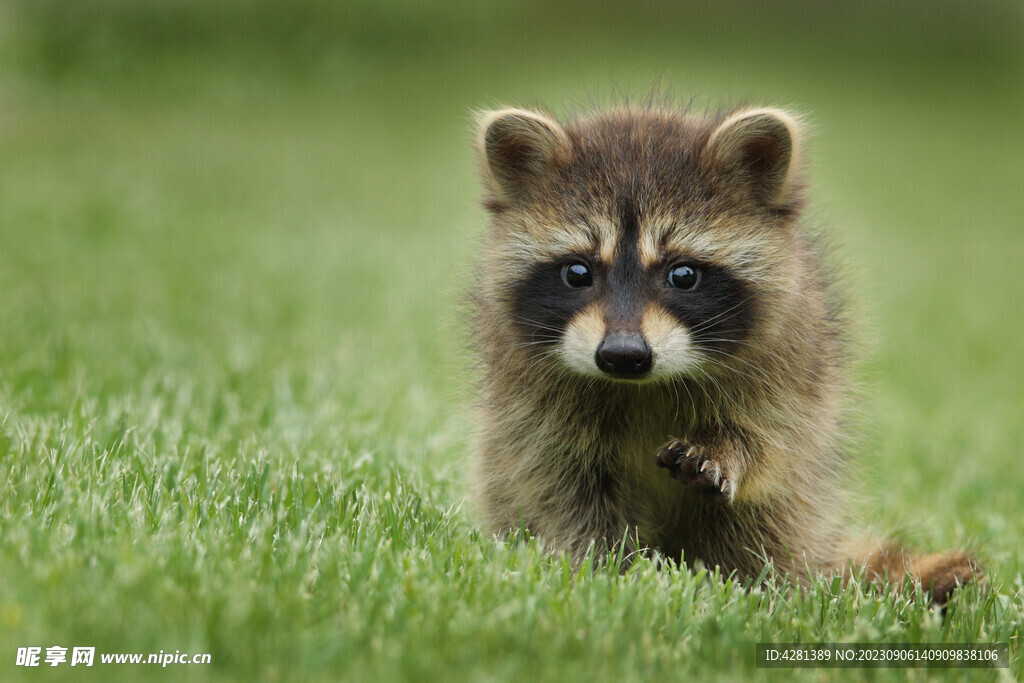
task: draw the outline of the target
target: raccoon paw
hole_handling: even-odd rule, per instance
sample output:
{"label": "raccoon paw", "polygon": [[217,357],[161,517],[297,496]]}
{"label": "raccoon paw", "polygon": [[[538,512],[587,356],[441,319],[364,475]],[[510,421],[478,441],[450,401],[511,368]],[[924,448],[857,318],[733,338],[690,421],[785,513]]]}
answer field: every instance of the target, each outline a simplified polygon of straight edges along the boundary
{"label": "raccoon paw", "polygon": [[726,468],[720,463],[709,457],[704,448],[678,440],[672,440],[659,449],[656,460],[658,466],[669,470],[670,475],[681,482],[696,489],[700,493],[717,502],[731,502],[735,495],[736,487]]}

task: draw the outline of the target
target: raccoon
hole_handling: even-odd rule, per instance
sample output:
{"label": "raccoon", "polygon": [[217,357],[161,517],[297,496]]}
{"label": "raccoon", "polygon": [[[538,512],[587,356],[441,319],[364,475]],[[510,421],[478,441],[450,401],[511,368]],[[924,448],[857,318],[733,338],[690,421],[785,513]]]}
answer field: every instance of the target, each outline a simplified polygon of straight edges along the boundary
{"label": "raccoon", "polygon": [[575,116],[564,125],[546,112],[512,108],[483,113],[478,120],[477,146],[490,222],[473,292],[474,325],[480,363],[480,422],[475,461],[475,495],[487,529],[501,535],[524,526],[547,547],[581,559],[591,548],[656,549],[666,556],[704,562],[741,577],[757,577],[767,562],[792,579],[860,567],[870,579],[907,576],[921,582],[941,604],[958,585],[979,574],[974,559],[961,551],[917,558],[886,542],[856,546],[850,537],[843,443],[844,327],[813,239],[800,225],[804,199],[802,122],[782,108],[754,107],[711,113],[651,105],[625,105]]}

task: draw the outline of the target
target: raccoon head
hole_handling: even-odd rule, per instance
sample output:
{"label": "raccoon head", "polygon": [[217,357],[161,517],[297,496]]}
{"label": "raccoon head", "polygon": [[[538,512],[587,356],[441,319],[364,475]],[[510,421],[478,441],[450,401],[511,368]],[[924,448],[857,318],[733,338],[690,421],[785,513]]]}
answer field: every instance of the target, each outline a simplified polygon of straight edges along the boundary
{"label": "raccoon head", "polygon": [[771,315],[797,287],[792,223],[801,202],[797,173],[800,137],[796,118],[780,109],[758,108],[707,117],[651,108],[626,108],[579,117],[563,126],[552,117],[535,111],[508,109],[486,113],[479,119],[478,148],[492,222],[480,287],[488,291],[490,324],[507,325],[511,344],[580,375],[626,380],[661,380],[713,371],[741,357],[753,338],[781,325],[781,317]]}

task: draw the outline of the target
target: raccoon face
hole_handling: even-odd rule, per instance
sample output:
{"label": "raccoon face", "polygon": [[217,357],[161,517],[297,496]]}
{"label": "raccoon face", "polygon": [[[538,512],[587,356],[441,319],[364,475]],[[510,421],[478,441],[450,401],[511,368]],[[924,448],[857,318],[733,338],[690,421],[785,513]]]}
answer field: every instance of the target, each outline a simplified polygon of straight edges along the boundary
{"label": "raccoon face", "polygon": [[755,327],[769,323],[765,314],[786,291],[793,291],[788,221],[796,206],[792,179],[798,130],[793,118],[781,111],[761,109],[710,119],[688,119],[677,113],[629,110],[576,121],[565,128],[542,113],[508,109],[483,116],[478,141],[493,221],[486,257],[493,301],[492,314],[508,321],[515,344],[578,375],[629,381],[655,381],[709,372],[739,358]]}

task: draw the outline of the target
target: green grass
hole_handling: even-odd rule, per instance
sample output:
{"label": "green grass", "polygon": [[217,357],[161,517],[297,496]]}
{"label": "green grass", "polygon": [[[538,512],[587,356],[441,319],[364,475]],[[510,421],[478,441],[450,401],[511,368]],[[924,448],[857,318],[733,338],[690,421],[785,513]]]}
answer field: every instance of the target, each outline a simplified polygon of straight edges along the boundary
{"label": "green grass", "polygon": [[[0,8],[21,21],[4,29],[0,102],[0,678],[47,676],[13,666],[17,646],[90,645],[109,652],[209,651],[211,666],[93,667],[92,679],[669,680],[687,677],[756,678],[753,643],[769,641],[1012,642],[1012,676],[1024,677],[1023,497],[1024,324],[1020,319],[1024,153],[1019,17],[1010,10],[941,18],[857,13],[807,18],[790,2],[789,15],[827,28],[766,31],[759,19],[703,7],[696,15],[618,14],[612,6],[582,17],[526,8],[377,11],[368,3],[319,27],[315,2],[306,2],[295,27],[270,17],[231,31],[232,22],[183,0],[166,9],[188,40],[157,40],[165,20],[123,19],[117,2],[93,3],[104,28],[83,44],[77,26],[22,3]],[[715,102],[749,98],[797,105],[813,117],[813,220],[838,241],[863,354],[855,372],[867,395],[860,407],[863,527],[895,532],[921,548],[977,547],[989,568],[989,586],[959,595],[944,617],[912,597],[830,583],[749,591],[702,571],[656,568],[643,558],[623,577],[603,567],[577,575],[530,543],[502,544],[477,531],[466,488],[472,378],[458,306],[484,222],[467,134],[470,108],[501,102],[545,102],[561,112],[581,98],[643,92],[658,79],[668,88]],[[804,670],[795,679],[839,679],[844,672]],[[924,671],[888,670],[876,677],[925,679]],[[246,13],[223,2],[228,20]],[[46,677],[73,679],[66,667]]]}

